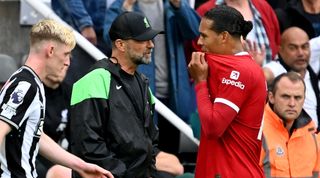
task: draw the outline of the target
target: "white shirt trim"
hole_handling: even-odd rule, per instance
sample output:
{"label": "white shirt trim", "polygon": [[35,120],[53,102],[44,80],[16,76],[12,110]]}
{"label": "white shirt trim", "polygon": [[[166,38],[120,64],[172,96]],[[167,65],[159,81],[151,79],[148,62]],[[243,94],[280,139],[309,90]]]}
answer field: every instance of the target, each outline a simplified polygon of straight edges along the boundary
{"label": "white shirt trim", "polygon": [[249,53],[245,51],[241,51],[243,52],[239,52],[234,55],[236,56],[240,56],[249,55]]}
{"label": "white shirt trim", "polygon": [[223,98],[216,98],[214,101],[214,103],[221,103],[225,104],[233,109],[238,113],[240,109],[239,108],[237,105],[230,101]]}

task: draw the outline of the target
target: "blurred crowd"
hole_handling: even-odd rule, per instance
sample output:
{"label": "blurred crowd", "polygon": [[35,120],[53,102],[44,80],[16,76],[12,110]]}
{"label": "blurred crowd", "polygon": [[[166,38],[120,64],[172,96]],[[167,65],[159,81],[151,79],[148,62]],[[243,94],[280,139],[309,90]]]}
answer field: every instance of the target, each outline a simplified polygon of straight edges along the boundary
{"label": "blurred crowd", "polygon": [[[223,46],[218,38],[210,38],[211,43],[205,39],[213,33],[204,31],[203,23],[212,17],[207,12],[215,8],[223,6],[231,7],[240,12],[244,21],[250,21],[253,28],[244,35],[240,33],[241,49],[249,54],[259,68],[253,70],[261,70],[268,88],[263,105],[264,114],[263,119],[266,124],[262,124],[262,113],[255,137],[260,141],[261,154],[256,161],[266,177],[319,177],[320,164],[320,138],[317,134],[320,128],[320,0],[197,0],[193,1],[183,0],[51,0],[51,7],[57,15],[75,29],[109,58],[121,65],[121,60],[114,48],[121,49],[116,38],[110,36],[115,19],[125,12],[137,12],[144,15],[147,19],[146,23],[159,32],[151,38],[150,56],[150,63],[139,63],[136,70],[147,78],[151,93],[184,121],[193,128],[194,134],[200,141],[201,146],[211,143],[212,135],[208,136],[206,130],[215,129],[202,124],[208,123],[202,120],[205,105],[199,95],[202,79],[194,77],[201,75],[187,64],[195,64],[196,52],[204,52],[208,61],[210,57],[209,53],[228,55],[227,50],[218,49],[219,45],[226,49],[238,49],[233,47],[239,43],[228,43],[229,46]],[[74,128],[72,124],[77,117],[72,116],[74,107],[70,105],[75,91],[74,84],[88,76],[96,65],[96,60],[77,44],[72,51],[70,64],[59,76],[43,81],[46,98],[46,106],[44,132],[66,150],[73,152],[78,143],[77,138],[81,139],[81,133],[72,136]],[[200,149],[207,153],[200,158],[186,158],[182,147],[181,132],[157,111],[152,118],[158,132],[156,168],[169,174],[158,177],[194,177],[195,162],[205,159],[204,157],[214,155],[210,150]],[[71,170],[57,166],[42,156],[38,156],[36,162],[39,178],[50,177],[62,178],[71,176]],[[7,80],[21,65],[9,56],[0,54],[0,76],[1,88]],[[216,91],[210,82],[210,76],[215,75],[212,70],[220,71],[209,64],[208,82],[209,94],[214,104],[213,99]],[[238,131],[232,123],[236,122],[240,125],[247,124],[231,119],[218,136],[218,140],[225,134],[233,134],[228,132],[229,126]],[[98,165],[115,173],[122,167],[113,165],[106,165],[103,161],[95,160]],[[81,156],[83,150],[76,149],[78,156],[90,162],[90,152]],[[134,34],[139,24],[127,24],[124,20],[120,22],[133,28],[127,32]],[[196,173],[196,177],[209,177],[207,169],[196,169],[204,174]],[[222,107],[223,112],[217,117],[223,119],[232,111]],[[226,28],[233,38],[237,34],[237,29],[233,33],[227,27],[221,26],[221,30]],[[241,117],[241,107],[247,107],[241,103],[240,111],[231,118]],[[239,97],[237,93],[227,93],[234,98]],[[100,144],[87,150],[99,150]],[[260,85],[256,80],[252,80],[258,89]],[[127,40],[124,34],[119,34],[122,40]],[[135,88],[139,86],[131,85],[136,97]],[[208,28],[216,33],[220,29]],[[206,137],[208,142],[202,141],[201,137]],[[204,168],[212,163],[202,164]],[[137,105],[145,102],[137,100]],[[212,105],[212,109],[217,109],[217,105]],[[138,145],[132,144],[128,150]],[[232,174],[220,177],[233,177]],[[299,73],[298,77],[290,72]],[[214,20],[213,24],[218,24],[218,20]],[[224,88],[226,93],[232,91]],[[228,142],[221,138],[220,142]],[[113,143],[112,139],[105,142]],[[202,53],[197,56],[202,59]],[[90,113],[90,118],[96,115]],[[111,150],[112,145],[106,147]],[[104,153],[97,151],[97,155]],[[111,158],[114,153],[109,153]],[[239,28],[235,25],[231,28]],[[258,112],[258,109],[250,112]],[[255,147],[254,143],[248,143]]]}

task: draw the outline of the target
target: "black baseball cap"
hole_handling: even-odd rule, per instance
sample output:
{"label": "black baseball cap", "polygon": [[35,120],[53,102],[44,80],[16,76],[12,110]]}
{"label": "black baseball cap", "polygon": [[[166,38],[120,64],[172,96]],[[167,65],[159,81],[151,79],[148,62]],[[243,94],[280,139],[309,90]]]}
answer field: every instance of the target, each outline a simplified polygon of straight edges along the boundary
{"label": "black baseball cap", "polygon": [[123,40],[131,39],[139,41],[145,41],[152,40],[157,34],[162,33],[164,33],[162,31],[154,30],[151,26],[146,16],[141,13],[137,12],[125,12],[121,14],[113,21],[109,31],[109,36],[111,40],[111,41],[115,41],[117,39],[125,39]]}

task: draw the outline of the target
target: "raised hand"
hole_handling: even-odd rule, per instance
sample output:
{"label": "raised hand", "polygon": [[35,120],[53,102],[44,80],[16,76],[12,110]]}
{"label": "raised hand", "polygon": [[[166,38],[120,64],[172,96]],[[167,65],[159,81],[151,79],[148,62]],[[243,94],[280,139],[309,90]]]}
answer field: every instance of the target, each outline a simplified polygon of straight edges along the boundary
{"label": "raised hand", "polygon": [[263,44],[260,49],[257,44],[258,43],[248,40],[244,41],[243,40],[243,44],[244,48],[248,53],[252,55],[252,56],[258,65],[259,64],[261,67],[266,57],[266,52],[265,47]]}
{"label": "raised hand", "polygon": [[82,29],[81,33],[86,39],[92,43],[92,44],[97,45],[97,39],[96,34],[93,27],[86,27]]}
{"label": "raised hand", "polygon": [[208,65],[204,58],[205,54],[201,52],[193,52],[192,54],[192,58],[188,65],[188,67],[190,74],[194,80],[196,84],[202,81],[206,81],[208,76]]}

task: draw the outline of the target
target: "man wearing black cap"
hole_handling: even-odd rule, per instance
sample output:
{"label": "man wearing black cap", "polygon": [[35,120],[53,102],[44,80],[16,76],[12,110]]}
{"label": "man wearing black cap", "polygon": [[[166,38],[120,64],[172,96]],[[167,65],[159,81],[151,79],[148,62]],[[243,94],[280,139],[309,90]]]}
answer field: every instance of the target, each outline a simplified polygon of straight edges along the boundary
{"label": "man wearing black cap", "polygon": [[[193,85],[188,75],[186,57],[191,49],[185,46],[185,42],[195,39],[199,36],[198,28],[200,22],[200,18],[196,11],[190,7],[188,0],[116,0],[106,12],[103,36],[107,44],[111,47],[112,41],[108,34],[113,21],[121,12],[128,11],[141,12],[147,17],[150,23],[153,28],[165,31],[165,35],[157,35],[153,40],[155,47],[152,53],[152,59],[150,65],[140,65],[137,70],[147,76],[149,80],[149,85],[154,95],[158,99],[184,121],[188,123],[190,116],[196,112],[196,103]],[[160,114],[156,114],[155,119],[159,128],[159,148],[163,150],[177,155],[180,154],[180,131]]]}
{"label": "man wearing black cap", "polygon": [[[153,122],[154,104],[153,96],[149,89],[148,80],[145,76],[136,71],[138,65],[151,63],[151,53],[154,46],[152,39],[160,32],[151,28],[150,24],[147,18],[140,13],[132,12],[125,12],[116,18],[112,24],[109,33],[112,43],[112,58],[98,61],[88,73],[74,84],[71,99],[71,151],[80,157],[89,162],[95,163],[110,170],[116,177],[135,178],[157,177],[155,156],[161,153],[157,148],[158,130]],[[183,168],[177,159],[172,161],[178,163],[180,174],[183,172]]]}

